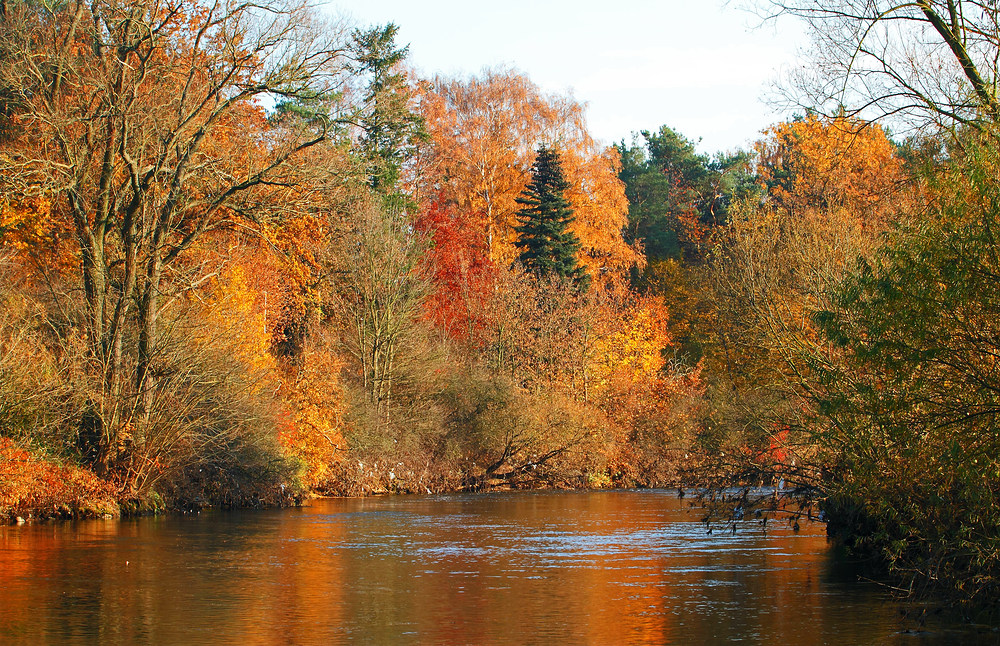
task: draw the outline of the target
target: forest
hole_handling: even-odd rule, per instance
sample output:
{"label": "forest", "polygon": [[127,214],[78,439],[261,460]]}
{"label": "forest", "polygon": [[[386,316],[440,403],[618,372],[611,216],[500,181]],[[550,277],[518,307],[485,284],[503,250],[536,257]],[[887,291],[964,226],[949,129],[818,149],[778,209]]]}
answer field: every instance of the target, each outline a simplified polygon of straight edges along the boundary
{"label": "forest", "polygon": [[334,20],[300,0],[219,3],[205,0],[3,0],[0,9],[0,514],[4,521],[294,503],[313,494],[358,495],[549,487],[790,486],[802,508],[826,518],[831,536],[888,573],[909,593],[941,590],[961,602],[995,604],[1000,597],[1000,314],[998,224],[1000,196],[997,9],[991,3],[925,0],[900,5],[859,0],[760,2],[760,11],[804,19],[815,43],[806,71],[782,87],[799,116],[768,127],[750,149],[707,155],[667,124],[607,147],[588,133],[585,105],[569,95],[547,93],[516,69],[487,69],[474,76],[423,78],[410,68],[395,25],[359,26]]}

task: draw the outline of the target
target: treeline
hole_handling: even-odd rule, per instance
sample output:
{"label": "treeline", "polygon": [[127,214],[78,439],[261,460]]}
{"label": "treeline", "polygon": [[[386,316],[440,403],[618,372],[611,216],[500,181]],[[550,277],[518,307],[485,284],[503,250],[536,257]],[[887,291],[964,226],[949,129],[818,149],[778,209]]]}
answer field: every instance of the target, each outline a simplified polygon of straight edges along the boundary
{"label": "treeline", "polygon": [[570,98],[544,93],[518,73],[502,70],[467,79],[419,79],[408,73],[394,25],[358,30],[330,23],[304,4],[231,5],[138,1],[50,6],[27,2],[7,3],[2,19],[2,295],[0,371],[4,514],[76,514],[120,503],[130,509],[286,502],[312,491],[348,494],[550,485],[654,484],[674,480],[684,433],[693,432],[702,385],[696,364],[666,364],[664,354],[671,346],[663,300],[631,289],[629,273],[644,262],[640,244],[623,236],[628,214],[617,151],[599,146],[586,131],[582,106]]}
{"label": "treeline", "polygon": [[[935,31],[954,17],[932,2],[871,13],[861,0],[855,12],[784,6],[810,22],[830,76],[841,95],[795,94],[809,110],[764,131],[752,150],[708,156],[668,126],[607,148],[588,135],[582,106],[570,97],[546,94],[517,72],[493,69],[470,78],[420,78],[407,70],[394,25],[359,30],[328,22],[304,4],[128,0],[109,4],[5,2],[0,20],[0,514],[68,515],[173,506],[281,504],[312,492],[355,494],[546,486],[651,486],[683,483],[768,484],[783,479],[826,514],[833,534],[913,585],[948,589],[964,600],[994,601],[1000,566],[996,548],[998,340],[996,102],[988,88],[999,44],[973,27],[996,11],[971,8],[946,32]],[[845,63],[850,39],[869,32],[894,37],[897,22],[922,30],[939,63],[922,70],[910,54],[895,63],[913,65],[901,90],[890,59],[864,72],[886,84],[853,84],[861,68]],[[908,118],[920,128],[893,139],[848,98]],[[953,47],[962,29],[977,45]]]}

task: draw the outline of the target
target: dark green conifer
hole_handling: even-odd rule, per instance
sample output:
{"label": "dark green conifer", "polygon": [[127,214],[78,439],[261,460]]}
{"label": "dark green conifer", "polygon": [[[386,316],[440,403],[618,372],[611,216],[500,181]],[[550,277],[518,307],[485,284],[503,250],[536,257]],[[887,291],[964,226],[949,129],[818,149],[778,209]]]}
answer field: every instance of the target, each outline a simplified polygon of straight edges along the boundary
{"label": "dark green conifer", "polygon": [[568,229],[574,218],[572,209],[564,194],[569,185],[563,175],[558,154],[544,145],[539,148],[532,170],[532,179],[516,202],[523,207],[518,213],[521,224],[515,228],[518,234],[516,245],[520,251],[519,260],[527,270],[538,275],[554,274],[585,287],[589,279],[585,269],[578,264],[577,255],[581,246],[578,238]]}
{"label": "dark green conifer", "polygon": [[399,48],[394,41],[399,28],[392,23],[366,30],[356,30],[353,34],[352,54],[356,60],[355,71],[360,78],[367,78],[368,83],[363,97],[364,107],[357,119],[362,132],[358,142],[358,154],[365,164],[369,184],[375,193],[382,195],[390,210],[412,206],[398,186],[400,171],[406,160],[414,155],[417,144],[428,139],[424,121],[410,106],[412,92],[402,68],[409,53],[409,46]]}

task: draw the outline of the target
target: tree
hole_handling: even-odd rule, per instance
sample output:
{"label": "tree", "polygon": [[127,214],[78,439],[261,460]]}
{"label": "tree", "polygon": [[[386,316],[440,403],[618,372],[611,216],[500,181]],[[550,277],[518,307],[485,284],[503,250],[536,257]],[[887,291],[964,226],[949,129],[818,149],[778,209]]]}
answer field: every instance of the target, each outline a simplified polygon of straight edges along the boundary
{"label": "tree", "polygon": [[1000,270],[1000,249],[995,234],[1000,218],[996,146],[970,144],[945,175],[929,179],[930,204],[920,218],[906,223],[870,261],[862,264],[834,289],[828,306],[813,315],[825,341],[842,354],[842,362],[814,361],[822,377],[816,381],[820,420],[811,427],[812,438],[834,457],[818,484],[825,496],[831,532],[862,554],[874,555],[914,588],[942,588],[964,603],[970,601],[995,609],[1000,578],[1000,522],[993,511],[1000,500],[1000,317],[1000,300],[996,286]]}
{"label": "tree", "polygon": [[400,199],[397,186],[402,165],[413,154],[415,145],[426,136],[422,118],[409,108],[412,93],[405,75],[400,69],[408,54],[409,47],[397,48],[394,41],[399,27],[390,23],[367,31],[355,30],[352,37],[352,51],[358,76],[369,80],[363,96],[364,108],[360,115],[359,123],[362,133],[358,143],[358,150],[367,167],[368,182],[373,191],[387,195],[391,201]]}
{"label": "tree", "polygon": [[357,209],[351,231],[339,241],[344,246],[338,250],[339,264],[333,276],[334,305],[343,324],[347,347],[359,366],[361,386],[380,426],[390,422],[395,389],[406,367],[400,360],[414,330],[414,323],[419,317],[428,289],[420,264],[423,244],[406,219],[400,214],[386,211],[379,205],[363,204]]}
{"label": "tree", "polygon": [[570,187],[563,175],[558,154],[544,145],[539,148],[532,170],[531,180],[520,197],[515,201],[523,207],[518,213],[521,223],[515,229],[519,235],[515,246],[521,250],[518,258],[527,270],[538,275],[553,274],[585,285],[589,280],[585,269],[578,264],[577,257],[581,243],[569,228],[573,220],[573,212],[563,193]]}
{"label": "tree", "polygon": [[[786,440],[814,452],[816,444],[810,440],[810,424],[816,412],[817,363],[835,366],[841,360],[815,322],[814,314],[831,307],[831,291],[867,259],[871,259],[909,201],[900,177],[900,164],[883,132],[874,126],[840,125],[835,120],[813,117],[773,127],[757,147],[762,151],[758,169],[766,199],[736,204],[712,265],[713,300],[717,307],[706,364],[720,379],[714,422],[727,430],[713,439],[732,444],[749,461],[770,447],[777,434],[792,430]],[[821,466],[798,454],[795,473],[785,474],[789,482],[815,482],[811,468]]]}
{"label": "tree", "polygon": [[221,230],[257,232],[269,222],[301,207],[307,171],[290,163],[296,156],[328,139],[329,112],[312,120],[282,119],[269,123],[260,103],[272,97],[312,99],[331,95],[343,80],[341,35],[335,26],[319,24],[309,6],[296,0],[225,4],[188,0],[166,3],[155,0],[128,0],[122,3],[9,3],[0,18],[0,84],[14,125],[0,150],[22,185],[43,196],[52,196],[52,212],[72,234],[84,304],[83,316],[100,424],[98,467],[103,472],[125,471],[124,441],[140,453],[153,445],[147,435],[162,368],[157,366],[163,350],[159,318],[169,303],[205,280],[198,265],[187,258],[204,239]]}
{"label": "tree", "polygon": [[452,206],[457,217],[470,222],[464,228],[480,230],[482,238],[478,246],[492,263],[512,263],[519,253],[515,246],[518,205],[516,201],[528,182],[537,144],[541,141],[552,141],[559,147],[565,176],[572,186],[565,194],[577,216],[571,226],[581,243],[579,259],[595,278],[626,273],[643,259],[640,254],[623,240],[622,230],[627,220],[627,203],[622,182],[617,178],[620,165],[616,149],[601,149],[585,129],[584,106],[571,97],[545,94],[525,77],[514,72],[492,70],[471,79],[436,78],[423,86],[419,104],[432,140],[422,148],[411,168],[411,191],[423,205],[436,200]]}
{"label": "tree", "polygon": [[901,161],[881,126],[845,116],[827,118],[811,113],[806,116],[772,126],[763,132],[764,137],[756,143],[758,179],[765,198],[777,208],[802,216],[805,211],[847,210],[862,221],[886,221],[898,213],[898,207],[889,198],[898,197],[905,182]]}
{"label": "tree", "polygon": [[873,119],[886,116],[918,126],[926,123],[996,125],[1000,120],[1000,107],[996,92],[1000,78],[1000,35],[996,2],[976,0],[914,0],[906,2],[887,0],[839,0],[821,3],[810,0],[767,0],[756,3],[770,18],[788,14],[805,20],[815,43],[809,50],[812,61],[784,87],[786,97],[797,106],[820,110],[832,117],[846,107],[850,114]]}
{"label": "tree", "polygon": [[483,237],[474,220],[459,217],[452,206],[437,199],[428,208],[418,211],[413,222],[416,231],[431,241],[422,259],[434,287],[427,300],[427,315],[436,327],[452,338],[476,346],[480,341],[486,325],[484,306],[491,298],[496,286],[499,267],[488,259],[482,247]]}
{"label": "tree", "polygon": [[630,148],[622,142],[616,146],[623,162],[619,176],[624,183],[629,203],[629,215],[626,239],[634,243],[641,243],[651,266],[667,258],[700,261],[704,253],[704,243],[710,232],[727,222],[729,205],[733,200],[746,196],[751,182],[747,153],[717,154],[714,158],[696,153],[695,144],[664,124],[657,133],[642,131],[643,144],[635,137]]}

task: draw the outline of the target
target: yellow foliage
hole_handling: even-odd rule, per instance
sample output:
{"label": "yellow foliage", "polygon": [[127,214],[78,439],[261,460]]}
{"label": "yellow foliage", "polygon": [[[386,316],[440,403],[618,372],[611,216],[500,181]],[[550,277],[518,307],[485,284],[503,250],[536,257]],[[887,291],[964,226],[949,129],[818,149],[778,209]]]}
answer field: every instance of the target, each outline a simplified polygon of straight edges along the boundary
{"label": "yellow foliage", "polygon": [[662,307],[652,300],[645,300],[623,310],[608,308],[600,318],[602,327],[595,341],[593,354],[594,360],[590,368],[595,386],[599,389],[621,381],[632,384],[654,379],[664,367],[663,350],[672,345],[666,331],[665,314]]}
{"label": "yellow foliage", "polygon": [[275,388],[277,376],[277,362],[270,352],[271,340],[267,327],[261,294],[252,288],[251,277],[242,264],[234,263],[227,266],[217,278],[206,302],[203,322],[192,336],[195,343],[226,356],[231,365],[240,365],[247,376],[248,386],[255,392]]}
{"label": "yellow foliage", "polygon": [[337,462],[338,452],[346,449],[342,433],[345,404],[342,387],[337,377],[342,367],[340,359],[330,351],[324,348],[304,350],[299,366],[287,372],[284,376],[283,397],[289,409],[281,433],[282,442],[289,451],[303,462],[305,471],[303,477],[306,487],[315,487],[329,479],[331,467]]}

